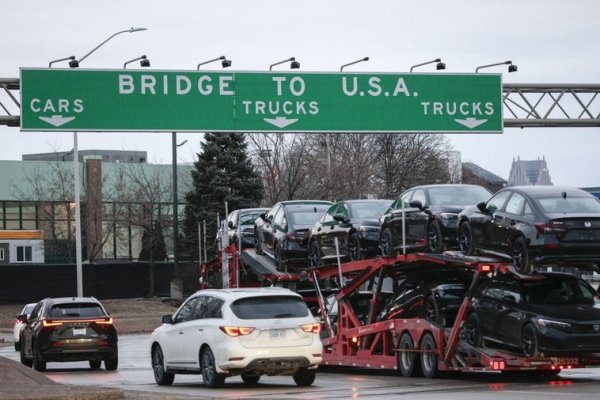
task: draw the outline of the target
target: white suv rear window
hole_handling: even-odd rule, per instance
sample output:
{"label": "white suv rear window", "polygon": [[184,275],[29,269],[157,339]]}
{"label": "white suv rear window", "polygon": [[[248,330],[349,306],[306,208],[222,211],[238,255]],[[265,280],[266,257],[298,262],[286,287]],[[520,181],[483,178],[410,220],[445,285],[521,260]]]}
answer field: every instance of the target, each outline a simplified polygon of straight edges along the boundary
{"label": "white suv rear window", "polygon": [[293,318],[306,317],[310,314],[306,303],[300,298],[293,296],[270,296],[266,297],[252,297],[237,300],[231,304],[231,308],[236,317],[243,319],[256,319]]}

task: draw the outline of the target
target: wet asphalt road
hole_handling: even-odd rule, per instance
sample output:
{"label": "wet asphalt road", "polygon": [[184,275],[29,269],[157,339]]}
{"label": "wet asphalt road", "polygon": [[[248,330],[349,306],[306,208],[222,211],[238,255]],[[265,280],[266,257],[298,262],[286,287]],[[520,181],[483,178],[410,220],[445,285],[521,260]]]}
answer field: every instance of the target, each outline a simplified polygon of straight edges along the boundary
{"label": "wet asphalt road", "polygon": [[[204,386],[200,375],[177,375],[173,386],[161,387],[155,384],[151,368],[148,346],[149,335],[124,335],[119,338],[119,369],[114,372],[90,370],[87,362],[62,363],[48,363],[46,376],[59,383],[113,387],[161,396],[173,395],[182,397],[234,399],[238,398],[251,399],[346,399],[352,398],[375,399],[389,398],[418,399],[442,399],[447,400],[471,398],[484,399],[553,399],[584,399],[597,398],[600,392],[600,368],[564,371],[557,377],[550,379],[533,379],[529,377],[508,377],[497,374],[461,374],[444,379],[404,378],[391,371],[382,371],[347,369],[341,370],[325,369],[319,372],[313,386],[306,388],[297,387],[291,377],[262,377],[259,384],[248,386],[238,377],[228,378],[222,389],[209,389]],[[0,348],[1,355],[18,361],[18,353],[11,346]]]}

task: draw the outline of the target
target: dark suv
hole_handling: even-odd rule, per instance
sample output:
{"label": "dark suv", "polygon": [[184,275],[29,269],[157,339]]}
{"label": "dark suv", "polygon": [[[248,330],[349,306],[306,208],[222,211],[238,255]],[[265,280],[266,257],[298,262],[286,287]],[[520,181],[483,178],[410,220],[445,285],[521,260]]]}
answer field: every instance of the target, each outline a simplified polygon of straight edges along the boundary
{"label": "dark suv", "polygon": [[112,319],[99,301],[92,297],[76,297],[74,298],[48,298],[41,301],[34,308],[29,317],[22,315],[17,318],[25,324],[21,334],[21,344],[20,355],[21,363],[27,366],[31,366],[38,371],[46,371],[46,362],[83,361],[88,360],[91,369],[99,369],[103,360],[106,370],[116,370],[118,366],[118,360],[117,333]]}

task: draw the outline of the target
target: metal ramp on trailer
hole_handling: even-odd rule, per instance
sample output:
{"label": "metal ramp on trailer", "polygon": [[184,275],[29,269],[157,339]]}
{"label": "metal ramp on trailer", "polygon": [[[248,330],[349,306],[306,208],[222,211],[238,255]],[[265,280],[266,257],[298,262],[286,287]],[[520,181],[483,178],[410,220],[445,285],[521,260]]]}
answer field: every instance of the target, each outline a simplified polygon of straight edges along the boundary
{"label": "metal ramp on trailer", "polygon": [[267,255],[260,255],[256,253],[255,249],[252,248],[248,249],[243,249],[239,254],[239,260],[243,265],[247,266],[256,274],[265,278],[269,282],[273,283],[280,282],[295,282],[301,279],[298,275],[278,270],[275,261]]}

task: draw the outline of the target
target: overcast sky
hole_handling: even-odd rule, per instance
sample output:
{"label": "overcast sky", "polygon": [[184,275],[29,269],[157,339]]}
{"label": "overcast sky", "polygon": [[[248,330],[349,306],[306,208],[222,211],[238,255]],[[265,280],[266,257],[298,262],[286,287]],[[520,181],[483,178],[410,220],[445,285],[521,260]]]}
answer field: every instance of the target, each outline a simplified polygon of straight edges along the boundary
{"label": "overcast sky", "polygon": [[[488,72],[502,72],[504,83],[600,83],[600,41],[598,35],[600,0],[495,0],[449,1],[445,0],[335,1],[314,0],[292,1],[275,0],[203,1],[125,1],[3,0],[0,29],[0,77],[18,77],[20,67],[46,67],[51,60],[72,55],[80,58],[114,32],[132,27],[147,27],[148,31],[121,35],[113,39],[83,62],[81,68],[121,68],[124,62],[146,53],[153,68],[178,70],[194,69],[198,63],[224,54],[233,61],[232,70],[267,70],[271,63],[293,56],[301,62],[301,71],[338,71],[341,64],[366,56],[371,61],[351,66],[353,72],[407,72],[411,65],[441,57],[450,73],[474,72],[475,66],[509,60],[518,65],[519,72],[508,74],[503,66]],[[582,187],[600,186],[600,170],[597,166],[600,138],[600,128],[528,128],[506,129],[503,135],[449,135],[451,142],[462,154],[463,161],[472,161],[507,180],[513,158],[534,159],[545,156],[554,184]],[[171,163],[171,135],[167,133],[79,133],[79,149],[146,150],[150,162]],[[16,128],[1,127],[0,160],[20,160],[23,153],[67,151],[73,147],[72,133],[22,133]],[[179,149],[178,162],[192,162],[198,150],[202,133],[180,134],[178,138],[189,142]],[[419,71],[430,72],[435,68],[428,66]]]}

